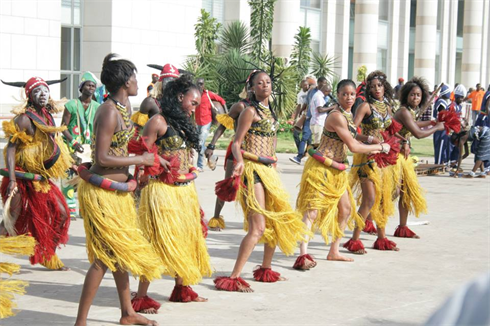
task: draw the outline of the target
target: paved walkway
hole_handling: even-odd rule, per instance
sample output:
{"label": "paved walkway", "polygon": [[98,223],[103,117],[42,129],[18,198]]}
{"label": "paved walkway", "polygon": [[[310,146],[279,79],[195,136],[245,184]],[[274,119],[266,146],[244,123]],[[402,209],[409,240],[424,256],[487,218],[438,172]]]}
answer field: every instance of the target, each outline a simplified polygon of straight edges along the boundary
{"label": "paved walkway", "polygon": [[[159,313],[154,318],[164,325],[419,325],[460,285],[489,270],[490,263],[489,240],[489,179],[453,179],[446,176],[421,177],[420,182],[427,191],[429,214],[419,219],[410,219],[411,227],[422,239],[394,239],[402,250],[398,252],[383,252],[372,250],[365,256],[353,256],[355,263],[329,262],[325,260],[328,249],[318,234],[310,245],[311,253],[317,257],[319,266],[308,272],[299,272],[292,269],[295,258],[278,253],[272,267],[290,279],[286,282],[271,284],[256,283],[252,279],[252,269],[261,262],[263,247],[258,246],[245,267],[243,277],[252,284],[255,294],[246,294],[215,291],[211,277],[193,288],[201,295],[210,299],[208,303],[169,303],[168,299],[173,288],[173,280],[167,277],[152,284],[149,295],[163,303]],[[79,219],[71,224],[69,244],[59,251],[60,258],[73,270],[66,272],[52,272],[40,266],[30,266],[26,258],[5,258],[22,264],[21,274],[14,277],[30,281],[26,295],[18,297],[19,308],[23,310],[15,317],[0,321],[0,325],[73,325],[84,278],[89,265],[86,254],[83,221]],[[233,204],[226,204],[223,211],[228,227],[222,232],[210,232],[207,242],[216,275],[228,275],[233,267],[239,245],[243,236],[241,211]],[[102,283],[89,315],[89,325],[114,325],[119,319],[119,305],[112,275],[107,273]],[[218,151],[220,158],[216,171],[201,172],[197,185],[201,203],[208,217],[212,215],[214,208],[214,183],[223,178],[223,151]],[[302,167],[289,162],[287,154],[279,155],[283,181],[290,193],[293,205],[297,194]],[[362,234],[362,240],[368,249],[374,242],[375,236]],[[392,218],[387,227],[388,234],[393,234],[398,218]],[[471,167],[472,158],[468,158],[464,165],[465,170]],[[137,290],[137,280],[131,279],[131,290]],[[429,223],[420,225],[424,220]]]}

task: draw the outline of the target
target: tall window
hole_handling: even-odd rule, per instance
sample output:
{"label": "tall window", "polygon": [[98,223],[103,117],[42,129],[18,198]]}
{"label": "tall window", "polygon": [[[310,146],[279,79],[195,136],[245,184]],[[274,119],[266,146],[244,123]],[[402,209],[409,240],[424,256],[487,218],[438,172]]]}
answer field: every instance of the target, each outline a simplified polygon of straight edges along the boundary
{"label": "tall window", "polygon": [[61,96],[70,99],[78,97],[78,88],[81,72],[81,51],[82,29],[82,0],[62,0],[61,25],[61,64],[60,69],[62,78],[67,77],[67,80],[61,84]]}
{"label": "tall window", "polygon": [[223,24],[224,18],[224,0],[202,0],[202,8],[206,10],[209,14],[210,13],[211,17],[216,18],[219,23]]}
{"label": "tall window", "polygon": [[311,47],[312,51],[316,52],[320,52],[322,28],[321,30],[322,2],[321,0],[301,0],[300,5],[300,26],[310,27],[311,39]]}
{"label": "tall window", "polygon": [[388,13],[389,11],[389,3],[382,1],[379,2],[378,25],[378,37],[377,44],[378,48],[377,55],[377,69],[378,69],[387,73],[387,65],[388,47],[389,27],[388,23],[389,17]]}

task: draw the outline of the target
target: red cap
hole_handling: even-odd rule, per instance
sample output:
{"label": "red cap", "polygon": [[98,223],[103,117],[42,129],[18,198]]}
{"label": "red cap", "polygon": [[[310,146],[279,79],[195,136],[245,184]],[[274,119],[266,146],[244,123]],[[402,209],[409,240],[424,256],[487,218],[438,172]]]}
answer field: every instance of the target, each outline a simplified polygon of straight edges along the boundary
{"label": "red cap", "polygon": [[152,73],[152,77],[159,77],[159,75],[154,73],[153,75]]}
{"label": "red cap", "polygon": [[397,80],[400,82],[404,82],[404,78],[401,77]]}
{"label": "red cap", "polygon": [[164,78],[172,77],[177,78],[179,78],[180,74],[177,68],[174,66],[170,64],[165,64],[160,74],[159,79],[160,83]]}
{"label": "red cap", "polygon": [[49,90],[49,87],[47,83],[41,78],[39,77],[32,77],[27,81],[25,85],[25,89],[26,97],[29,98],[31,92],[37,87],[41,85],[43,85],[47,87]]}

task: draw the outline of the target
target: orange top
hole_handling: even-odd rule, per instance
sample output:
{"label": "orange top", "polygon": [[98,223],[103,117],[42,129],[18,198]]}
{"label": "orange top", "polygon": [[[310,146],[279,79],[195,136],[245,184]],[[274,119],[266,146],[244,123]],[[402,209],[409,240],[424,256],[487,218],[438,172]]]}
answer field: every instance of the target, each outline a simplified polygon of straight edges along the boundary
{"label": "orange top", "polygon": [[472,109],[473,111],[477,111],[480,110],[481,105],[485,92],[482,90],[478,91],[475,91],[471,92],[468,98],[472,100]]}

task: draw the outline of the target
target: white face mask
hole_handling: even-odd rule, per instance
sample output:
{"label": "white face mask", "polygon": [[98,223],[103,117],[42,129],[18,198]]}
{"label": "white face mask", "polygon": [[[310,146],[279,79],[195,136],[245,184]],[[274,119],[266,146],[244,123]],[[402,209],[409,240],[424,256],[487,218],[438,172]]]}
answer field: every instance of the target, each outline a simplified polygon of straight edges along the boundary
{"label": "white face mask", "polygon": [[40,85],[33,90],[30,95],[31,100],[34,105],[39,107],[43,107],[47,105],[50,95],[50,93],[49,88],[43,85]]}

